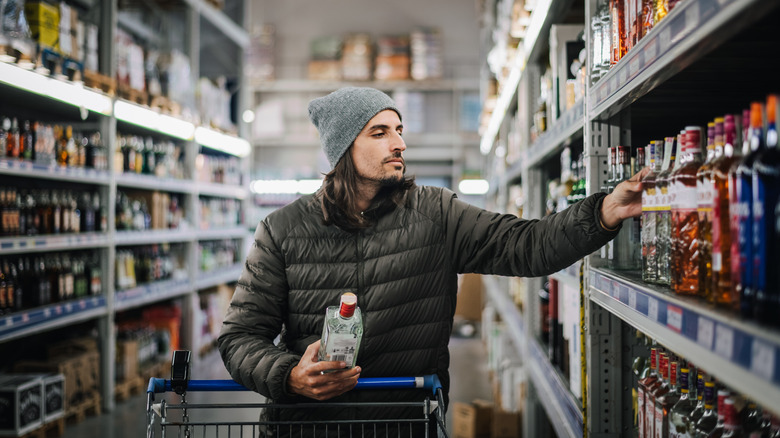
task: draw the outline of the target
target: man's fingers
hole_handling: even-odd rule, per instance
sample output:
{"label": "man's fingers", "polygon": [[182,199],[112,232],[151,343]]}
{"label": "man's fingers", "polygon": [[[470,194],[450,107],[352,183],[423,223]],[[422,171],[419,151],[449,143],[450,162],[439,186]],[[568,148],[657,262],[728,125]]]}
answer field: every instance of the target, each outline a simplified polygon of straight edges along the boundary
{"label": "man's fingers", "polygon": [[312,362],[317,362],[317,359],[320,347],[320,341],[316,341],[308,346],[307,347],[301,359],[306,359]]}

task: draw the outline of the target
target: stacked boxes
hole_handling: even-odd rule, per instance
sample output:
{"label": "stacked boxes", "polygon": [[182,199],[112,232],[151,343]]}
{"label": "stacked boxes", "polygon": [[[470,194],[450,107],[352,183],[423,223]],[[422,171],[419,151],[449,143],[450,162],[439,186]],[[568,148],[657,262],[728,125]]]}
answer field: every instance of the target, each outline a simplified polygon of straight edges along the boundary
{"label": "stacked boxes", "polygon": [[312,80],[327,80],[336,81],[341,80],[342,76],[341,59],[342,39],[338,37],[321,37],[312,41],[311,46],[311,58],[308,68],[308,78]]}
{"label": "stacked boxes", "polygon": [[437,28],[419,28],[411,33],[411,75],[412,79],[416,80],[439,79],[443,77],[443,50],[441,33]]}
{"label": "stacked boxes", "polygon": [[6,375],[8,376],[0,376],[0,435],[8,435],[21,436],[40,427],[43,423],[44,409],[44,390],[42,377],[32,378],[25,376]]}
{"label": "stacked boxes", "polygon": [[370,35],[365,34],[356,34],[346,37],[342,52],[342,78],[346,80],[367,81],[371,79],[373,71],[372,66],[373,48]]}
{"label": "stacked boxes", "polygon": [[380,38],[377,43],[377,50],[375,72],[374,76],[378,80],[408,80],[410,76],[410,69],[409,40],[408,36],[385,36]]}

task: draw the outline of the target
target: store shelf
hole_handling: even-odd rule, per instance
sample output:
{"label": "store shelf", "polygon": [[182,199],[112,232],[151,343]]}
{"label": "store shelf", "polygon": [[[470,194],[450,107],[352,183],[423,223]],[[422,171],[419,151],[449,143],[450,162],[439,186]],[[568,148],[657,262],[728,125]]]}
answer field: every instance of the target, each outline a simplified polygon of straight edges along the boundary
{"label": "store shelf", "polygon": [[539,37],[545,25],[549,26],[550,20],[549,14],[553,0],[537,0],[530,18],[530,23],[527,28],[522,50],[518,50],[519,54],[510,68],[510,72],[497,99],[495,107],[485,130],[482,134],[480,149],[483,154],[487,154],[491,151],[500,127],[510,107],[516,98],[517,90],[525,68],[526,63],[533,52]]}
{"label": "store shelf", "polygon": [[26,161],[7,159],[0,159],[0,175],[5,175],[29,178],[43,179],[81,183],[96,185],[108,185],[110,182],[110,173],[106,171],[102,171],[86,168],[81,168],[67,167],[56,165],[44,165]]}
{"label": "store shelf", "polygon": [[197,240],[214,240],[229,239],[244,238],[249,236],[249,232],[248,228],[236,226],[238,227],[223,228],[219,228],[200,230],[196,232],[196,236]]}
{"label": "store shelf", "polygon": [[0,250],[3,255],[22,253],[45,252],[63,250],[74,250],[106,247],[110,245],[110,240],[108,235],[103,233],[80,233],[76,234],[9,237],[0,238]]}
{"label": "store shelf", "polygon": [[193,123],[168,115],[160,113],[146,106],[139,105],[122,99],[117,99],[114,103],[114,114],[117,120],[123,122],[131,124],[151,132],[162,134],[183,140],[189,140],[193,139],[196,128]]}
{"label": "store shelf", "polygon": [[83,118],[86,118],[86,112],[91,112],[108,116],[112,114],[113,105],[112,98],[104,93],[85,88],[83,83],[60,80],[10,63],[0,62],[0,84],[6,85],[24,92],[31,93],[30,97],[39,96],[46,98],[50,102],[54,100],[83,111]]}
{"label": "store shelf", "polygon": [[218,268],[213,271],[204,273],[199,273],[195,283],[195,289],[200,290],[210,288],[222,284],[237,282],[243,269],[243,263],[238,263],[231,266]]}
{"label": "store shelf", "polygon": [[605,116],[613,115],[667,79],[676,74],[750,22],[749,18],[756,18],[771,8],[775,7],[775,3],[755,0],[687,0],[678,4],[667,17],[663,20],[602,78],[590,90],[588,119],[592,120]]}
{"label": "store shelf", "polygon": [[122,311],[178,297],[193,291],[189,279],[171,279],[141,286],[131,289],[116,291],[114,307],[116,311]]}
{"label": "store shelf", "polygon": [[107,310],[105,296],[97,296],[77,299],[62,303],[58,303],[6,315],[0,317],[0,339],[6,341],[81,322],[87,320],[105,316]]}
{"label": "store shelf", "polygon": [[497,285],[495,278],[484,276],[483,281],[489,299],[494,305],[502,320],[508,328],[518,351],[526,351],[524,364],[527,368],[531,376],[530,380],[537,388],[537,395],[549,417],[557,420],[552,422],[558,436],[575,438],[583,436],[583,417],[581,404],[568,389],[568,385],[555,369],[542,348],[533,336],[529,336],[526,331],[523,318],[517,307]]}
{"label": "store shelf", "polygon": [[240,186],[234,186],[216,183],[212,183],[196,182],[196,190],[199,196],[205,196],[229,198],[242,199],[248,197],[248,192],[247,188]]}
{"label": "store shelf", "polygon": [[267,81],[253,85],[253,91],[258,92],[303,93],[329,93],[345,86],[372,87],[386,92],[405,91],[439,91],[443,92],[460,91],[479,91],[479,79],[458,79],[425,80],[417,81],[412,80],[396,81],[327,81],[284,79],[280,79],[273,81]]}
{"label": "store shelf", "polygon": [[160,178],[150,175],[145,175],[126,172],[116,175],[116,182],[118,187],[126,187],[135,189],[156,190],[162,190],[166,192],[181,193],[191,193],[193,189],[192,181],[170,178]]}
{"label": "store shelf", "polygon": [[636,276],[595,268],[589,271],[590,299],[666,347],[698,365],[727,385],[739,390],[760,404],[767,406],[780,406],[780,332],[738,318],[731,314],[708,305],[700,299],[676,296],[667,289],[643,283]]}
{"label": "store shelf", "polygon": [[194,240],[196,235],[193,230],[147,230],[143,231],[116,231],[114,242],[118,246],[154,244],[164,243],[185,242]]}
{"label": "store shelf", "polygon": [[579,276],[580,272],[580,267],[583,262],[579,261],[572,265],[558,272],[551,275],[552,277],[560,282],[578,290],[580,289],[580,280]]}
{"label": "store shelf", "polygon": [[221,11],[210,4],[203,0],[183,0],[188,4],[204,18],[209,21],[223,33],[239,46],[245,49],[249,47],[250,43],[250,38],[248,32],[228,17]]}
{"label": "store shelf", "polygon": [[552,124],[550,128],[534,142],[526,152],[523,160],[527,166],[532,167],[536,166],[545,161],[555,154],[561,151],[567,143],[567,141],[575,137],[581,137],[584,124],[584,114],[585,110],[583,101],[579,101]]}

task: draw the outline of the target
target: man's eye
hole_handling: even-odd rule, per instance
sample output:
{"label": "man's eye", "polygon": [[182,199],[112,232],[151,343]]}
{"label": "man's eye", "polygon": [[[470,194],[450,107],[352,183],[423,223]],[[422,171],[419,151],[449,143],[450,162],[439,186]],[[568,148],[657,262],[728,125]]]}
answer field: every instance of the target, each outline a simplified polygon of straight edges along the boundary
{"label": "man's eye", "polygon": [[385,133],[384,132],[380,132],[375,134],[371,135],[374,137],[380,137],[385,135]]}

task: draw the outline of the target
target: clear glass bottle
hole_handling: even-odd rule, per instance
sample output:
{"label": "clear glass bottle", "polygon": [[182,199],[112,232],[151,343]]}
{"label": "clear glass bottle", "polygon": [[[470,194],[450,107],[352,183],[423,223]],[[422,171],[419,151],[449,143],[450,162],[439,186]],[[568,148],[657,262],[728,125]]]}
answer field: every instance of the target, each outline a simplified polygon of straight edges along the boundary
{"label": "clear glass bottle", "polygon": [[656,234],[658,237],[657,245],[658,261],[657,283],[663,285],[670,285],[671,277],[671,209],[669,187],[670,189],[670,182],[669,178],[676,165],[676,159],[677,143],[675,137],[666,137],[664,141],[664,157],[660,172],[656,179],[656,188],[659,195],[658,202],[658,213]]}
{"label": "clear glass bottle", "polygon": [[679,278],[673,282],[674,291],[678,294],[687,295],[699,295],[699,262],[700,258],[699,249],[698,215],[697,208],[698,204],[696,187],[697,183],[696,174],[702,164],[701,155],[701,128],[697,126],[690,126],[686,128],[683,164],[673,175],[674,189],[675,193],[672,208],[673,235],[678,241],[676,246],[672,263],[679,272]]}
{"label": "clear glass bottle", "polygon": [[670,411],[681,398],[681,394],[677,386],[678,362],[672,361],[669,368],[668,392],[656,400],[655,413],[655,438],[668,438],[670,435]]}
{"label": "clear glass bottle", "polygon": [[[619,270],[641,270],[641,242],[638,218],[629,218],[624,220],[621,228],[614,240],[613,261],[612,268]],[[626,146],[618,146],[618,157],[617,176],[613,189],[621,182],[628,180],[631,176],[631,160],[630,147]]]}
{"label": "clear glass bottle", "polygon": [[648,146],[650,161],[650,171],[642,181],[642,224],[641,229],[642,251],[642,275],[643,281],[654,283],[658,282],[658,256],[657,245],[658,239],[657,230],[659,195],[656,185],[656,181],[661,170],[663,151],[663,141],[652,141]]}
{"label": "clear glass bottle", "polygon": [[705,382],[704,399],[704,411],[702,415],[698,420],[689,434],[693,437],[706,437],[716,426],[718,418],[718,414],[715,408],[715,386],[714,382]]}
{"label": "clear glass bottle", "polygon": [[741,136],[740,116],[729,114],[724,117],[724,132],[723,153],[713,162],[711,179],[713,195],[712,234],[712,263],[711,294],[706,297],[709,302],[736,310],[738,305],[738,297],[732,295],[731,274],[732,217],[730,206],[730,196],[729,171],[742,157],[741,150],[738,143]]}
{"label": "clear glass bottle", "polygon": [[693,436],[695,425],[704,413],[705,409],[704,400],[705,386],[708,380],[707,376],[705,376],[703,372],[699,371],[697,375],[697,403],[694,409],[691,413],[688,420],[688,432],[689,436]]}
{"label": "clear glass bottle", "polygon": [[[608,155],[609,171],[608,178],[605,183],[601,188],[601,192],[610,194],[616,184],[615,181],[617,177],[617,147],[608,147]],[[601,259],[606,262],[608,267],[612,267],[612,264],[614,252],[614,238],[601,247]]]}
{"label": "clear glass bottle", "polygon": [[681,438],[688,438],[687,423],[688,419],[691,413],[694,409],[696,405],[696,401],[690,392],[690,369],[686,366],[680,368],[679,382],[680,392],[680,398],[672,408],[669,415],[669,428],[670,436]]}
{"label": "clear glass bottle", "polygon": [[321,340],[319,355],[319,361],[341,361],[346,363],[348,368],[352,368],[356,365],[363,332],[363,322],[360,309],[357,305],[357,296],[352,293],[344,293],[341,297],[340,306],[330,306],[326,309],[326,313]]}

